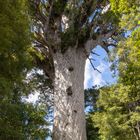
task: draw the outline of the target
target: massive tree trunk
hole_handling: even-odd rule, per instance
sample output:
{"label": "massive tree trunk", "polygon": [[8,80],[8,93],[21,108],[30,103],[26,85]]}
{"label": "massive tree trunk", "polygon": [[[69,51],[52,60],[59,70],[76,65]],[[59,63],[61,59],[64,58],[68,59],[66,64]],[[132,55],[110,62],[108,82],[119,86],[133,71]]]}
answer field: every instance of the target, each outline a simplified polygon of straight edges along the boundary
{"label": "massive tree trunk", "polygon": [[72,48],[70,47],[64,54],[57,52],[53,55],[55,71],[54,92],[54,121],[53,136],[53,140],[86,140],[86,131],[85,123],[84,102],[84,84],[83,86],[84,80],[84,73],[85,63],[86,57],[82,48],[76,49],[77,48]]}

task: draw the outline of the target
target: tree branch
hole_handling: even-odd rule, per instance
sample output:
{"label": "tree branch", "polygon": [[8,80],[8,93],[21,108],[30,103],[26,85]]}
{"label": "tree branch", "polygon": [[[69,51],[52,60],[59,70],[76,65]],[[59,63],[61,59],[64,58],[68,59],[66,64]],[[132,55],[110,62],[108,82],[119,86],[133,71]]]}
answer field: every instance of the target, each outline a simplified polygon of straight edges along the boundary
{"label": "tree branch", "polygon": [[93,55],[100,56],[100,55],[94,52],[93,53],[93,49],[91,52]]}
{"label": "tree branch", "polygon": [[92,68],[100,73],[102,73],[96,68],[95,68],[92,62],[91,58],[88,57],[88,61],[89,60],[92,67]]}

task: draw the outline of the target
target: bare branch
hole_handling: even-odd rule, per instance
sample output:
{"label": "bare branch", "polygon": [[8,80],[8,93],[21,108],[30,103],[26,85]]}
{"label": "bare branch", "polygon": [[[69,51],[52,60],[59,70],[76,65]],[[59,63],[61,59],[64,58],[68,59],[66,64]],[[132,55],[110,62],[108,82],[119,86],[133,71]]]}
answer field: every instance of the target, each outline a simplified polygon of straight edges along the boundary
{"label": "bare branch", "polygon": [[101,56],[100,55],[92,51],[91,52],[91,53],[97,56]]}
{"label": "bare branch", "polygon": [[92,67],[92,68],[100,73],[102,73],[96,68],[95,68],[93,64],[91,59],[88,57],[88,61],[89,60]]}
{"label": "bare branch", "polygon": [[88,58],[92,60],[90,61],[96,61],[96,60],[92,58]]}

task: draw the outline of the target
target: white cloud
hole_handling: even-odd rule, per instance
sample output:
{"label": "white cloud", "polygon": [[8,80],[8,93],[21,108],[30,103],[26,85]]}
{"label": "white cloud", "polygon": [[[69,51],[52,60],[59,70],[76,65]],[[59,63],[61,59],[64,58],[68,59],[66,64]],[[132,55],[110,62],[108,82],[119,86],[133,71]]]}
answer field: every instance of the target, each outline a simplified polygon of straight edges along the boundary
{"label": "white cloud", "polygon": [[87,86],[90,84],[88,84],[91,78],[90,69],[90,63],[88,59],[87,58],[85,67],[84,80],[84,87],[85,89],[89,87]]}
{"label": "white cloud", "polygon": [[22,100],[28,102],[28,103],[32,103],[35,104],[39,97],[40,93],[36,91],[33,93],[29,94],[29,96],[27,97],[23,97]]}
{"label": "white cloud", "polygon": [[107,70],[105,69],[108,69],[108,65],[107,65],[100,61],[100,65],[96,68],[102,73]]}
{"label": "white cloud", "polygon": [[84,85],[85,90],[87,88],[89,88],[95,85],[103,86],[105,83],[104,78],[103,80],[102,73],[105,72],[107,70],[108,66],[107,66],[102,62],[100,60],[100,62],[99,66],[96,67],[101,73],[97,72],[99,71],[93,70],[93,69],[88,59],[86,62],[85,71],[85,73],[84,78],[85,76]]}

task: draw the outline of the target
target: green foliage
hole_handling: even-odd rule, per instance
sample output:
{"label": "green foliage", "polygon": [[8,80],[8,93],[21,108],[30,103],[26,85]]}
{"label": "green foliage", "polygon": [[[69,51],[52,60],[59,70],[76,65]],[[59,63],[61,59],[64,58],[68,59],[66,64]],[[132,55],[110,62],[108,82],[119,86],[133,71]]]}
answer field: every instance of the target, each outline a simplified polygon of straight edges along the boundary
{"label": "green foliage", "polygon": [[111,8],[117,13],[121,13],[126,14],[127,13],[132,9],[136,8],[137,5],[136,5],[138,2],[138,0],[110,0],[111,4]]}
{"label": "green foliage", "polygon": [[86,126],[87,136],[87,140],[100,140],[99,135],[99,131],[98,133],[99,130],[96,126],[95,128],[95,123],[93,121],[92,117],[94,113],[89,114],[91,113],[89,113],[86,119]]}
{"label": "green foliage", "polygon": [[[92,90],[95,91],[96,90],[92,89],[88,92],[91,92],[91,95],[89,96],[91,101],[94,102],[93,107],[92,113],[88,113],[87,124],[87,135],[89,140],[92,139],[92,140],[96,139],[107,140],[132,140],[137,139],[138,135],[138,131],[136,127],[140,119],[139,108],[139,98],[138,98],[134,100],[133,96],[133,92],[131,92],[131,86],[129,85],[125,86],[124,84],[116,84],[118,85],[113,85],[109,87],[105,87],[100,89],[100,92],[97,90],[99,94],[95,94],[95,97],[92,91]],[[139,95],[139,92],[137,91],[136,95]],[[94,97],[94,101],[92,98]]]}
{"label": "green foliage", "polygon": [[62,33],[61,36],[62,40],[61,47],[62,54],[63,53],[67,50],[68,47],[72,47],[77,44],[76,43],[75,37],[78,35],[77,32],[78,34],[77,30],[73,29],[75,28],[71,28],[67,30],[67,32]]}
{"label": "green foliage", "polygon": [[92,110],[97,111],[97,108],[96,103],[98,99],[99,94],[99,90],[97,86],[94,86],[93,88],[85,90],[85,107],[93,107],[94,109]]}
{"label": "green foliage", "polygon": [[116,15],[120,15],[120,27],[126,30],[130,30],[135,28],[138,24],[139,23],[140,15],[139,13],[140,9],[139,10],[140,5],[139,0],[116,0],[118,1],[114,0],[110,0],[111,4],[111,7],[114,12]]}
{"label": "green foliage", "polygon": [[96,103],[99,95],[99,91],[96,86],[91,89],[85,90],[85,103],[86,111],[88,108],[89,112],[86,116],[86,126],[87,136],[87,140],[100,140],[99,135],[98,129],[99,128],[95,127],[95,123],[93,121],[92,116],[95,115],[93,114],[97,112],[97,108]]}
{"label": "green foliage", "polygon": [[64,0],[56,0],[54,3],[54,14],[53,12],[54,16],[58,15],[58,16],[63,12],[66,5],[66,1]]}
{"label": "green foliage", "polygon": [[94,126],[95,127],[99,128],[99,136],[101,140],[129,140],[140,139],[140,114],[139,110],[140,104],[140,76],[140,37],[139,16],[140,18],[139,9],[139,1],[133,0],[129,1],[127,0],[123,0],[117,1],[111,0],[112,9],[116,14],[120,16],[120,21],[119,25],[121,29],[126,30],[131,30],[131,35],[126,38],[122,38],[116,50],[117,54],[115,54],[115,60],[117,57],[118,63],[117,68],[119,72],[119,76],[118,83],[114,85],[100,89],[98,100],[96,103],[96,107],[97,107],[96,111],[92,114],[90,116],[91,121]]}
{"label": "green foliage", "polygon": [[44,140],[49,134],[48,124],[45,119],[46,113],[46,111],[44,111],[44,107],[40,106],[42,105],[37,105],[33,106],[32,104],[25,104],[23,109],[26,111],[24,113],[23,111],[21,118],[22,116],[22,120],[24,120],[24,125],[23,130],[22,130],[25,135],[24,134],[24,139],[39,139]]}
{"label": "green foliage", "polygon": [[135,135],[133,133],[133,125],[134,124],[130,123],[130,120],[129,105],[131,98],[129,97],[130,91],[129,87],[125,87],[124,85],[118,84],[118,85],[106,88],[101,90],[100,92],[99,99],[97,105],[101,109],[92,116],[92,120],[95,122],[96,126],[97,127],[99,128],[99,132],[101,140],[108,140],[106,139],[113,140],[127,140],[127,139],[131,140],[135,139]]}
{"label": "green foliage", "polygon": [[[2,75],[0,77],[4,77],[8,79],[8,78],[12,80],[18,80],[17,77],[19,77],[20,74],[24,67],[29,68],[30,59],[28,51],[25,51],[30,44],[29,45],[30,41],[29,32],[28,19],[25,15],[24,9],[25,11],[26,7],[24,0],[23,2],[22,0],[20,5],[19,1],[10,1],[6,0],[8,1],[1,1],[0,4],[0,28],[1,32],[0,37],[0,61],[1,59],[0,66],[1,71],[0,75]],[[14,4],[17,3],[16,5]],[[27,59],[28,57],[28,61]]]}
{"label": "green foliage", "polygon": [[31,56],[29,52],[31,45],[30,35],[29,18],[27,12],[27,5],[26,0],[5,0],[0,2],[0,59],[0,127],[0,140],[16,140],[39,139],[45,139],[48,133],[48,125],[44,119],[46,112],[40,105],[33,106],[35,105],[23,102],[22,97],[28,95],[32,90],[30,84],[25,80],[27,74],[33,67],[32,62],[33,58]]}

